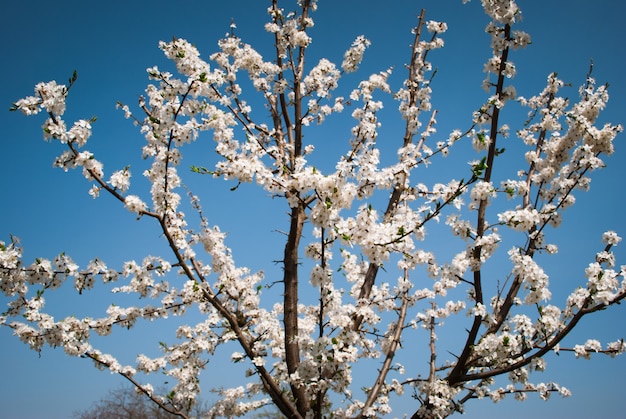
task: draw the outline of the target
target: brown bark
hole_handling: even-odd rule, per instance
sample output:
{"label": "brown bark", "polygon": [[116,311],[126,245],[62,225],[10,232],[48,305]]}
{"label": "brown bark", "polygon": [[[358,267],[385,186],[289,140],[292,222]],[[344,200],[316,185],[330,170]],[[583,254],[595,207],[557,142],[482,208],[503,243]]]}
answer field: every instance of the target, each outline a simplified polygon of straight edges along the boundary
{"label": "brown bark", "polygon": [[[295,373],[300,363],[298,337],[298,250],[304,222],[306,217],[303,205],[302,204],[291,210],[291,217],[290,230],[285,248],[284,257],[284,319],[285,359],[287,366],[287,370],[290,375]],[[304,417],[309,409],[309,403],[306,397],[305,388],[296,384],[292,384],[291,388],[299,413]]]}

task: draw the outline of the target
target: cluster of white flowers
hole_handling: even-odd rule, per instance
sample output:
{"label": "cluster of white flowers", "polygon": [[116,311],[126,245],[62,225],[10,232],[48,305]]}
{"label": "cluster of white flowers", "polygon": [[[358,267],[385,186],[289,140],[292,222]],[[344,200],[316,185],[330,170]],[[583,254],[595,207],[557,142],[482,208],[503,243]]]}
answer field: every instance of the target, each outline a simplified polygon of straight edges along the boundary
{"label": "cluster of white flowers", "polygon": [[530,392],[537,392],[543,400],[548,400],[551,393],[555,392],[560,394],[563,397],[568,397],[572,394],[567,388],[555,383],[542,383],[536,384],[525,382],[522,387],[516,387],[515,385],[511,384],[504,388],[501,387],[493,390],[486,388],[478,388],[477,391],[480,397],[489,396],[493,402],[498,402],[504,399],[507,394],[514,394],[515,399],[522,401],[526,399],[526,394]]}
{"label": "cluster of white flowers", "polygon": [[363,36],[359,36],[353,43],[351,47],[345,52],[344,56],[344,60],[341,66],[344,71],[348,73],[356,71],[363,58],[366,48],[370,46],[371,42]]}
{"label": "cluster of white flowers", "polygon": [[255,411],[269,403],[269,399],[256,400],[248,402],[241,401],[249,395],[251,388],[250,384],[247,389],[242,386],[229,389],[223,389],[219,391],[220,400],[211,407],[207,413],[208,417],[240,417]]}
{"label": "cluster of white flowers", "polygon": [[[587,190],[590,180],[586,174],[589,169],[594,170],[604,166],[599,154],[610,155],[613,151],[612,141],[623,128],[619,125],[605,124],[602,128],[592,127],[601,109],[605,107],[608,98],[605,85],[595,89],[595,82],[590,76],[585,86],[581,87],[581,100],[567,109],[569,103],[567,99],[557,96],[559,90],[564,84],[552,73],[548,78],[548,85],[540,95],[528,99],[522,98],[521,102],[531,108],[530,115],[541,115],[541,120],[519,131],[518,135],[530,146],[536,148],[526,153],[526,158],[531,166],[529,171],[523,175],[528,179],[528,183],[533,185],[548,184],[550,188],[542,188],[541,197],[546,205],[557,205],[565,208],[574,202],[572,191],[576,189]],[[563,134],[564,128],[563,119],[568,127]],[[544,208],[543,213],[548,213]]]}
{"label": "cluster of white flowers", "polygon": [[499,221],[506,224],[515,230],[524,232],[529,231],[541,221],[540,215],[536,209],[524,208],[525,209],[509,210],[498,214]]}
{"label": "cluster of white flowers", "polygon": [[519,16],[520,10],[516,3],[511,0],[482,0],[482,4],[487,14],[495,21],[499,23],[509,24],[513,24]]}
{"label": "cluster of white flowers", "polygon": [[512,270],[513,274],[521,281],[525,284],[525,288],[530,290],[523,301],[527,304],[536,304],[542,301],[550,299],[551,293],[548,288],[548,277],[540,266],[530,256],[526,255],[520,254],[518,250],[514,248],[508,252],[511,260],[514,266]]}
{"label": "cluster of white flowers", "polygon": [[340,73],[335,64],[324,58],[319,61],[319,62],[304,79],[304,87],[305,91],[312,92],[314,91],[318,97],[326,97],[333,90],[337,87],[337,83],[340,76]]}
{"label": "cluster of white flowers", "polygon": [[420,393],[425,394],[426,398],[418,412],[423,417],[443,418],[448,416],[456,410],[453,401],[454,397],[458,394],[459,390],[451,387],[449,385],[445,380],[438,379],[433,381],[425,381],[419,384]]}
{"label": "cluster of white flowers", "polygon": [[472,187],[470,195],[472,201],[470,204],[470,209],[477,209],[479,205],[483,200],[488,202],[490,197],[496,197],[496,190],[490,182],[481,181],[478,182]]}
{"label": "cluster of white flowers", "polygon": [[38,113],[42,110],[57,116],[63,115],[66,109],[65,99],[68,92],[67,86],[57,84],[55,80],[47,83],[38,83],[35,87],[35,96],[30,96],[20,100],[15,103],[15,107],[27,115],[34,115]]}
{"label": "cluster of white flowers", "polygon": [[621,290],[619,278],[622,274],[611,269],[602,269],[601,265],[597,262],[589,264],[585,271],[586,276],[588,279],[587,287],[594,302],[598,302],[605,305],[611,303]]}
{"label": "cluster of white flowers", "polygon": [[[127,167],[125,169],[114,172],[111,176],[109,182],[114,188],[118,189],[122,192],[126,192],[130,186],[130,180],[131,174]],[[136,210],[132,212],[137,212]]]}
{"label": "cluster of white flowers", "polygon": [[128,210],[134,213],[136,213],[141,214],[147,207],[145,203],[138,196],[132,195],[130,195],[125,198],[125,205]]}

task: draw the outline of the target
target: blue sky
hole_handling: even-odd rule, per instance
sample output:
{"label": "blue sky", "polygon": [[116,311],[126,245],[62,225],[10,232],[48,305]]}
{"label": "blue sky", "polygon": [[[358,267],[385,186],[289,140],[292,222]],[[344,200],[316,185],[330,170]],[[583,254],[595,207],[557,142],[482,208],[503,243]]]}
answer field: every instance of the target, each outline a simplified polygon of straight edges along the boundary
{"label": "blue sky", "polygon": [[[0,68],[0,138],[3,158],[0,167],[0,240],[9,241],[9,233],[20,237],[27,262],[38,256],[52,258],[63,250],[83,266],[96,255],[112,266],[150,254],[168,254],[154,225],[134,217],[106,196],[94,201],[87,193],[89,186],[78,172],[66,173],[51,168],[52,159],[61,152],[56,144],[43,143],[40,127],[44,120],[7,112],[12,102],[30,94],[38,81],[66,81],[75,68],[80,76],[69,97],[66,121],[98,116],[88,148],[104,163],[107,174],[132,162],[138,168],[142,137],[114,106],[118,100],[133,107],[147,84],[145,69],[154,65],[168,66],[157,46],[158,41],[180,36],[195,44],[205,58],[217,49],[216,41],[226,33],[234,17],[239,37],[268,54],[272,38],[262,30],[266,20],[265,1],[210,2],[190,1],[173,8],[173,1],[103,1],[13,1],[0,4],[0,27],[4,58]],[[439,131],[444,138],[451,129],[467,126],[472,112],[486,98],[481,88],[483,62],[489,57],[489,40],[483,29],[487,21],[477,0],[463,6],[460,0],[319,1],[309,63],[323,56],[340,63],[343,52],[360,33],[373,41],[359,74],[363,76],[395,66],[395,89],[401,79],[411,37],[410,31],[422,6],[427,9],[427,18],[449,22],[445,48],[430,57],[439,71],[434,88],[434,106],[439,109]],[[610,82],[611,101],[601,120],[626,124],[626,91],[623,17],[626,12],[624,2],[567,0],[519,1],[524,17],[520,27],[531,33],[533,45],[512,55],[519,71],[514,83],[519,94],[530,96],[542,89],[548,72],[557,71],[561,78],[577,87],[583,82],[591,58],[595,61],[594,75],[599,83]],[[66,357],[62,351],[46,349],[39,355],[12,337],[9,329],[0,330],[2,384],[0,394],[3,418],[63,418],[99,399],[108,389],[120,386],[122,378],[95,369],[88,361]],[[548,359],[548,372],[535,381],[555,381],[573,390],[569,400],[555,396],[548,404],[531,395],[524,405],[511,400],[495,405],[489,401],[467,403],[468,418],[495,416],[520,417],[623,417],[623,375],[626,370],[626,358],[579,360],[566,354]],[[561,257],[545,269],[552,274],[553,293],[562,298],[581,281],[582,271],[600,245],[600,234],[610,228],[626,236],[623,214],[624,188],[619,182],[626,178],[626,149],[623,136],[617,139],[616,154],[608,159],[608,168],[595,175],[590,193],[578,196],[578,204],[566,212]],[[286,224],[284,216],[270,211],[277,208],[252,187],[243,186],[237,194],[229,193],[227,184],[196,176],[187,180],[204,199],[210,219],[228,232],[236,260],[255,269],[271,270],[277,253],[265,238]],[[584,321],[573,344],[592,336],[604,343],[626,336],[625,310],[621,306]],[[168,327],[161,324],[143,328],[135,335],[116,333],[106,346],[133,359],[138,352],[157,350],[157,341]],[[60,313],[81,315],[111,303],[103,290],[78,300],[71,289],[48,297],[49,305]],[[211,141],[207,135],[183,163],[209,166]],[[348,141],[350,118],[346,112],[332,127],[345,132],[341,140]],[[618,264],[625,261],[624,243],[616,249]],[[136,184],[141,185],[140,169],[134,169]],[[345,78],[347,92],[356,78]],[[230,369],[206,379],[231,375]],[[147,350],[140,343],[150,338]],[[463,162],[477,157],[461,156]],[[326,144],[329,154],[335,146]]]}

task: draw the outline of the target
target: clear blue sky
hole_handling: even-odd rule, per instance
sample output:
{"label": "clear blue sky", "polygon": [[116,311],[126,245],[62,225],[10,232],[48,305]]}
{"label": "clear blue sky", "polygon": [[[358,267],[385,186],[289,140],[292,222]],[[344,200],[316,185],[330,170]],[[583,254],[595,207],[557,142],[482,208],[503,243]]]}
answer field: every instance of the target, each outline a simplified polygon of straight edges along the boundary
{"label": "clear blue sky", "polygon": [[[154,65],[168,66],[157,46],[158,41],[179,37],[192,41],[206,58],[217,49],[216,41],[228,31],[231,18],[235,18],[240,38],[269,54],[272,38],[264,32],[267,2],[257,0],[221,2],[187,1],[178,6],[166,1],[22,1],[4,2],[0,6],[0,34],[3,40],[3,59],[0,68],[0,140],[3,148],[0,169],[0,239],[7,242],[11,233],[21,238],[27,262],[38,256],[52,258],[63,250],[83,266],[96,255],[112,266],[150,254],[167,254],[157,230],[148,222],[137,222],[134,217],[106,196],[95,201],[86,194],[89,187],[80,174],[51,169],[52,159],[61,152],[56,144],[43,143],[40,127],[44,120],[7,112],[12,102],[30,94],[38,81],[66,81],[75,68],[80,78],[69,96],[67,121],[98,115],[89,147],[104,164],[107,174],[132,162],[138,168],[142,137],[115,107],[117,99],[133,107],[147,83],[145,69]],[[449,31],[444,37],[447,47],[430,57],[440,71],[434,87],[434,104],[439,110],[439,133],[466,126],[473,110],[484,100],[482,67],[489,54],[488,36],[482,31],[487,21],[477,0],[463,6],[460,0],[321,1],[315,19],[311,57],[326,57],[340,64],[342,54],[358,34],[365,34],[372,42],[362,69],[362,76],[395,66],[397,84],[409,53],[410,31],[422,6],[427,9],[427,18],[448,21]],[[611,99],[602,120],[626,124],[626,92],[624,44],[626,4],[612,0],[528,0],[519,2],[525,18],[520,26],[532,34],[533,45],[512,55],[519,72],[514,82],[519,94],[530,96],[542,89],[548,72],[557,71],[562,79],[577,86],[583,82],[591,58],[595,63],[594,75],[599,83],[610,82]],[[0,331],[0,407],[0,418],[63,418],[99,399],[107,390],[121,385],[122,378],[96,370],[85,360],[66,357],[61,350],[45,349],[40,355],[29,350],[5,328]],[[532,394],[524,404],[511,400],[495,405],[489,401],[467,403],[467,417],[623,417],[623,376],[626,371],[626,358],[583,361],[565,354],[549,357],[548,372],[534,381],[555,381],[573,390],[569,400],[555,396],[547,404]],[[578,195],[578,204],[566,213],[561,258],[546,269],[552,274],[553,294],[561,297],[583,279],[582,270],[593,257],[602,232],[610,228],[625,236],[623,181],[626,177],[626,149],[623,136],[617,139],[616,154],[607,160],[609,167],[594,177],[590,194]],[[188,180],[203,195],[211,220],[230,233],[229,243],[237,260],[255,269],[271,270],[278,253],[260,239],[285,225],[282,216],[270,213],[271,205],[256,205],[260,194],[245,197],[253,189],[244,187],[240,194],[228,194],[228,185],[220,183],[207,194],[210,178]],[[587,320],[571,342],[580,343],[590,336],[604,343],[626,336],[625,310],[619,307]],[[106,347],[127,355],[131,361],[138,352],[156,352],[160,334],[169,328],[160,324],[142,328],[137,336],[117,332]],[[106,307],[110,302],[106,293],[78,299],[71,290],[47,297],[51,307],[60,313],[82,315],[99,305]],[[211,140],[206,135],[198,152],[186,158],[184,165],[202,164]],[[233,374],[214,365],[207,382]],[[625,243],[617,248],[618,263],[626,263]],[[135,182],[141,184],[140,170],[133,169]],[[145,338],[151,342],[147,350],[141,344]],[[338,118],[351,123],[347,113]],[[350,134],[345,125],[344,142]],[[463,156],[464,162],[476,156]]]}

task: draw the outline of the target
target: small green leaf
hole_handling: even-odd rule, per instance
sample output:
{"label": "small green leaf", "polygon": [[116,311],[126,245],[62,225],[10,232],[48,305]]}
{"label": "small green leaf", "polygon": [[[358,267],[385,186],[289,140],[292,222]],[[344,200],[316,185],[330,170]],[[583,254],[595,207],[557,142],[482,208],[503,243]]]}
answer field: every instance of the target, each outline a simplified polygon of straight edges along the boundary
{"label": "small green leaf", "polygon": [[216,173],[213,171],[211,171],[204,167],[201,167],[193,165],[190,168],[191,171],[195,173],[202,174],[210,174],[212,175]]}
{"label": "small green leaf", "polygon": [[473,175],[475,178],[479,178],[487,167],[486,162],[486,157],[483,157],[480,162],[476,164],[472,167],[472,171]]}
{"label": "small green leaf", "polygon": [[70,87],[74,84],[77,79],[77,72],[78,71],[74,70],[72,75],[68,81],[69,81],[69,85]]}

